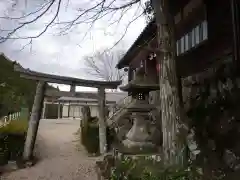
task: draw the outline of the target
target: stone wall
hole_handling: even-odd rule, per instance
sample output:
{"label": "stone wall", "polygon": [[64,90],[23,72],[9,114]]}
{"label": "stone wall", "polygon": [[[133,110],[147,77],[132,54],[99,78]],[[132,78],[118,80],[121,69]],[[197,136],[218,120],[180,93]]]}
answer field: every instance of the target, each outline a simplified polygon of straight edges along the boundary
{"label": "stone wall", "polygon": [[238,142],[240,137],[240,100],[240,79],[235,70],[234,64],[230,61],[224,62],[213,68],[210,68],[201,73],[190,76],[186,78],[182,79],[183,96],[184,106],[187,113],[191,120],[190,126],[195,128],[196,134],[196,139],[200,147],[203,157],[207,157],[211,160],[207,161],[209,165],[214,164],[221,165],[230,167],[233,162],[229,162],[226,157],[230,154],[235,157],[234,163],[236,163],[237,159],[236,157],[240,157],[240,146]]}

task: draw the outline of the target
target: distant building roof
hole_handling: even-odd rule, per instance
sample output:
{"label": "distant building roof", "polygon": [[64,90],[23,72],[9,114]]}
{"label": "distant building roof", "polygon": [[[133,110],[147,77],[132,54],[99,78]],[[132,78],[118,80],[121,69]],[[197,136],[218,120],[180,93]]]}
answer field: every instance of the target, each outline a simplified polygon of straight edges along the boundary
{"label": "distant building roof", "polygon": [[109,101],[115,101],[117,103],[123,99],[127,96],[128,96],[128,93],[126,92],[106,92],[106,100]]}
{"label": "distant building roof", "polygon": [[[75,101],[88,102],[98,102],[98,99],[97,92],[77,92],[75,96],[63,96],[58,99],[60,101],[72,101],[77,102]],[[117,103],[126,97],[128,94],[124,92],[106,92],[106,99],[107,103]]]}
{"label": "distant building roof", "polygon": [[76,92],[75,94],[69,95],[71,94],[67,91],[58,91],[54,89],[47,89],[45,95],[46,93],[46,96],[52,97],[56,97],[58,98],[63,96],[68,97],[72,97],[85,98],[89,98],[96,99],[97,97],[95,92]]}
{"label": "distant building roof", "polygon": [[68,97],[62,96],[64,97],[61,97],[57,100],[62,101],[84,101],[93,102],[97,102],[97,99],[86,98],[72,97]]}
{"label": "distant building roof", "polygon": [[13,61],[7,57],[4,53],[0,52],[0,56],[1,56],[6,60],[11,62],[15,62]]}

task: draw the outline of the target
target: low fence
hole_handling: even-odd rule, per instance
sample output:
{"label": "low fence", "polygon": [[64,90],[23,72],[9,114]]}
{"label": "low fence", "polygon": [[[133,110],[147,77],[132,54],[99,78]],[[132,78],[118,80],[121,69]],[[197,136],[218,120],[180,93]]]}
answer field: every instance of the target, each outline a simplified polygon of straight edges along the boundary
{"label": "low fence", "polygon": [[20,118],[21,113],[20,112],[16,112],[14,113],[7,115],[9,116],[4,116],[4,117],[0,119],[1,123],[0,121],[0,128],[7,125],[8,124],[13,120],[19,120]]}
{"label": "low fence", "polygon": [[9,114],[9,115],[4,117],[4,120],[7,121],[15,120],[19,120],[21,112],[14,112],[16,113]]}
{"label": "low fence", "polygon": [[8,115],[1,118],[0,119],[0,129],[2,126],[6,126],[8,124],[12,121],[23,119],[26,119],[27,121],[29,114],[28,108],[22,108],[21,111],[12,113]]}
{"label": "low fence", "polygon": [[0,169],[6,165],[10,162],[16,162],[17,165],[21,164],[22,160],[22,156],[24,148],[24,144],[28,127],[28,119],[29,115],[26,113],[26,109],[22,109],[20,112],[16,112],[2,118],[1,120],[2,124],[0,126]]}

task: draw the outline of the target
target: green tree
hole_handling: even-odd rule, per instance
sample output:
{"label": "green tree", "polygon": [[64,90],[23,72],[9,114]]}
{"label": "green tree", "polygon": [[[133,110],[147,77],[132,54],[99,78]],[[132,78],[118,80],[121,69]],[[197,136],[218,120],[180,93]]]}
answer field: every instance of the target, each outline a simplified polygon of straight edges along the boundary
{"label": "green tree", "polygon": [[25,106],[26,107],[31,108],[33,101],[33,96],[34,98],[36,84],[34,81],[28,80],[21,78],[19,73],[15,72],[13,67],[14,63],[14,62],[8,59],[3,55],[0,55],[0,117],[6,115],[10,112],[14,112],[19,111],[21,107]]}

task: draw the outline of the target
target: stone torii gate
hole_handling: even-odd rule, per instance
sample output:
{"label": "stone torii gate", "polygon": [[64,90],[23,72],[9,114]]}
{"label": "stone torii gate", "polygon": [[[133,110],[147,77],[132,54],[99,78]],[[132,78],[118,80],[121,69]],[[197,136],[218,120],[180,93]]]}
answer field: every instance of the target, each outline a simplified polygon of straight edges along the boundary
{"label": "stone torii gate", "polygon": [[47,82],[52,83],[71,85],[71,89],[69,93],[75,93],[75,86],[82,86],[98,88],[98,93],[99,115],[99,131],[100,153],[103,154],[106,152],[106,147],[107,143],[106,138],[105,103],[105,89],[116,89],[121,83],[121,81],[111,81],[113,82],[101,81],[87,80],[69,77],[47,74],[29,70],[24,68],[17,64],[14,65],[14,70],[20,73],[21,77],[28,79],[35,80],[38,82],[37,87],[31,114],[29,122],[29,126],[25,143],[23,157],[26,162],[32,157],[35,143],[39,124],[41,117],[46,84]]}

